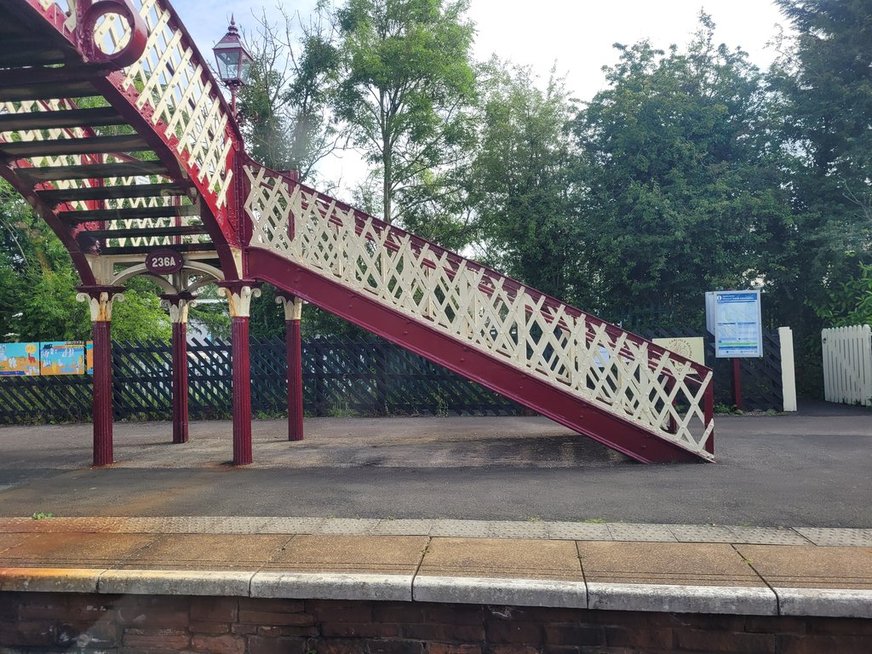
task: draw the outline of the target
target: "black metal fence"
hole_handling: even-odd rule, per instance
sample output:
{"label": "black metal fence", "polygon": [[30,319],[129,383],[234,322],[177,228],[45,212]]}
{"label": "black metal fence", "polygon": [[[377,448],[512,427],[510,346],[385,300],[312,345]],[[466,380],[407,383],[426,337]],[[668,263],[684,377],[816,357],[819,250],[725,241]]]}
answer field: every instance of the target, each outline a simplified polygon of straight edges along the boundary
{"label": "black metal fence", "polygon": [[[781,374],[781,359],[780,340],[777,330],[763,330],[763,357],[741,359],[741,380],[745,410],[767,411],[772,410],[781,411],[783,407],[783,394]],[[732,407],[734,402],[732,394],[732,359],[716,359],[715,354],[715,343],[711,334],[705,334],[705,364],[714,370],[714,388],[715,404],[724,407]],[[663,330],[659,331],[648,331],[641,333],[647,338],[662,338],[688,336],[689,332],[677,330]]]}
{"label": "black metal fence", "polygon": [[[525,411],[519,405],[382,339],[336,338],[308,339],[303,345],[304,407],[309,416],[368,415],[519,415]],[[171,349],[166,342],[114,342],[113,347],[114,409],[117,420],[154,420],[171,418]],[[87,376],[49,376],[41,377],[0,377],[0,423],[11,424],[82,421],[91,419],[91,378]],[[189,413],[192,420],[228,418],[231,410],[231,348],[228,342],[193,340],[189,345]],[[255,416],[280,416],[286,412],[286,375],[284,339],[251,339],[252,410]],[[777,332],[766,333],[763,359],[746,359],[742,361],[745,404],[746,409],[780,409],[782,404],[780,354]],[[707,339],[706,362],[715,369],[715,402],[731,406],[731,362],[714,358],[714,343]],[[678,333],[648,333],[649,337],[674,336]]]}
{"label": "black metal fence", "polygon": [[[308,415],[323,416],[362,415],[515,415],[524,411],[517,404],[418,356],[379,339],[338,338],[310,339],[303,344],[304,407]],[[115,418],[121,420],[169,419],[171,415],[171,350],[165,342],[113,342],[113,385]],[[91,418],[91,377],[84,376],[0,377],[0,424],[82,421]],[[194,340],[189,343],[189,415],[194,420],[230,417],[232,375],[230,342]],[[278,416],[286,412],[287,400],[285,342],[281,339],[251,339],[252,410],[255,416]]]}

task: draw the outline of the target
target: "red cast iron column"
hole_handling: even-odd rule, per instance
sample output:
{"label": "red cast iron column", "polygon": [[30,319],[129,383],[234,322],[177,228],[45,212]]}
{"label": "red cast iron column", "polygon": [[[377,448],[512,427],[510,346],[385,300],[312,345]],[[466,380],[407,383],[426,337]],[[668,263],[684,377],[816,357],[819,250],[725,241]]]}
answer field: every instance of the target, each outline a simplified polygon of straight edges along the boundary
{"label": "red cast iron column", "polygon": [[113,448],[113,406],[111,324],[112,305],[114,301],[123,299],[121,287],[101,286],[87,286],[78,288],[80,292],[77,296],[78,300],[88,302],[92,323],[93,357],[93,416],[93,466],[104,466],[114,463]]}
{"label": "red cast iron column", "polygon": [[163,299],[168,307],[172,324],[172,399],[173,421],[173,444],[188,443],[189,433],[188,394],[187,328],[188,310],[193,297],[190,293],[181,293],[174,295],[164,295]]}
{"label": "red cast iron column", "polygon": [[286,349],[288,393],[288,441],[294,441],[304,440],[303,410],[302,351],[301,334],[301,322],[302,300],[294,296],[278,296],[275,301],[283,306],[286,326]]}
{"label": "red cast iron column", "polygon": [[260,296],[260,290],[254,287],[254,282],[243,280],[220,282],[228,300],[231,319],[233,398],[232,406],[233,414],[233,465],[246,465],[252,463],[250,359],[249,336],[250,303],[252,296]]}

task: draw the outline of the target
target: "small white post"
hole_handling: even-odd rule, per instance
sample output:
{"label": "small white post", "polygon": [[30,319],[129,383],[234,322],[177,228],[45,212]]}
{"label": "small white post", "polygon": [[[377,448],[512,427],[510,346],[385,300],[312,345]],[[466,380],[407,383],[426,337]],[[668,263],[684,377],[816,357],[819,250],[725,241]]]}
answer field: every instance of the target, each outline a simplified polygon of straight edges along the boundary
{"label": "small white post", "polygon": [[783,412],[793,412],[797,411],[797,402],[795,377],[794,348],[792,331],[790,327],[779,327],[778,331],[780,344],[782,380],[783,408]]}

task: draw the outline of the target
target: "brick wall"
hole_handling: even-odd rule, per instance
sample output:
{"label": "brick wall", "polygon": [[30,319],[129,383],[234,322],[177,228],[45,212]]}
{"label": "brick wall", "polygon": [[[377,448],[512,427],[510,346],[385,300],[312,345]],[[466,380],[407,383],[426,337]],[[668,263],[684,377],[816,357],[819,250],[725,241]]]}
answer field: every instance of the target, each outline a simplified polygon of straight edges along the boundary
{"label": "brick wall", "polygon": [[176,596],[132,596],[10,592],[0,593],[0,652],[104,652],[129,653],[198,652],[220,654],[622,654],[674,652],[727,652],[795,654],[869,654],[872,650],[872,620],[700,615],[409,603],[281,600]]}

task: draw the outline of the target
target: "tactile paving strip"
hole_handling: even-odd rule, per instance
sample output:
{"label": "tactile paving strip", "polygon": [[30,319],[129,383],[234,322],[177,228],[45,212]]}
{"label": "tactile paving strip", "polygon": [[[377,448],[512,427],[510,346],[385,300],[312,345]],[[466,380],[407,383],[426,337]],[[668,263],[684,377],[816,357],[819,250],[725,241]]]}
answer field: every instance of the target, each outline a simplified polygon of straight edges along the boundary
{"label": "tactile paving strip", "polygon": [[377,524],[371,533],[375,535],[418,535],[425,536],[430,534],[434,522],[430,520],[402,519],[383,519]]}
{"label": "tactile paving strip", "polygon": [[547,529],[545,523],[533,521],[495,521],[490,523],[489,530],[489,537],[494,538],[533,539],[543,539],[547,538]]}
{"label": "tactile paving strip", "polygon": [[479,538],[485,538],[489,537],[491,523],[489,521],[471,520],[434,520],[430,535],[435,536]]}
{"label": "tactile paving strip", "polygon": [[608,527],[613,540],[620,541],[675,542],[677,541],[675,537],[667,525],[622,523],[609,523]]}
{"label": "tactile paving strip", "polygon": [[872,546],[872,529],[821,528],[795,528],[796,531],[816,545],[823,546]]}
{"label": "tactile paving strip", "polygon": [[601,523],[552,522],[546,523],[547,537],[551,539],[572,540],[600,540],[607,541],[612,540],[612,535],[607,524]]}
{"label": "tactile paving strip", "polygon": [[729,527],[710,525],[695,525],[679,524],[677,525],[669,525],[669,529],[679,542],[698,543],[731,543],[736,536]]}
{"label": "tactile paving strip", "polygon": [[734,533],[733,543],[740,544],[785,545],[808,545],[809,541],[798,533],[792,529],[784,528],[771,528],[736,526],[730,526],[729,529]]}
{"label": "tactile paving strip", "polygon": [[380,521],[377,519],[369,519],[331,518],[325,520],[319,527],[317,533],[322,534],[348,534],[352,535],[371,534]]}

